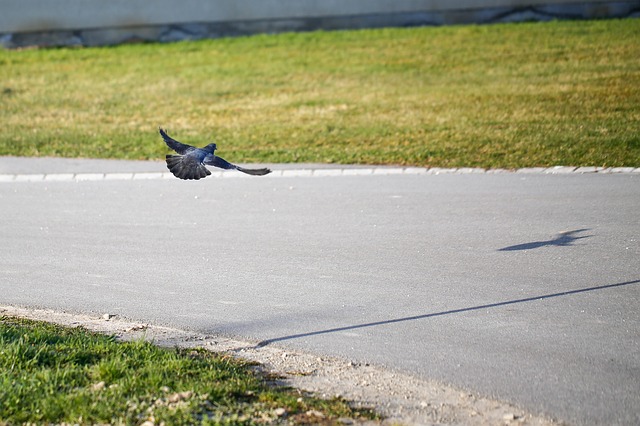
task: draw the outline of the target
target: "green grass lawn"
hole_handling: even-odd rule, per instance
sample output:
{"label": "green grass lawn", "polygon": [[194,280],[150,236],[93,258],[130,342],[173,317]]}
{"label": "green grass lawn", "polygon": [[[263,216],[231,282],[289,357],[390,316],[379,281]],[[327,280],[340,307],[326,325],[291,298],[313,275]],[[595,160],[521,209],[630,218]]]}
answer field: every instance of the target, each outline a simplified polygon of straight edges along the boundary
{"label": "green grass lawn", "polygon": [[514,167],[559,165],[640,166],[640,19],[365,30],[269,35],[167,44],[143,44],[112,47],[0,51],[0,155],[161,159],[167,151],[155,129],[165,126],[173,137],[188,143],[203,145],[215,139],[221,155],[234,162],[307,162],[393,164],[452,167]]}
{"label": "green grass lawn", "polygon": [[146,342],[119,343],[112,337],[92,333],[76,328],[71,329],[45,323],[0,316],[0,425],[26,424],[116,424],[138,425],[148,420],[156,424],[177,425],[210,424],[258,424],[291,422],[295,424],[330,424],[341,416],[373,418],[370,412],[356,412],[341,400],[320,400],[303,395],[299,391],[268,386],[263,378],[251,371],[250,365],[227,356],[214,354],[201,350],[165,350]]}

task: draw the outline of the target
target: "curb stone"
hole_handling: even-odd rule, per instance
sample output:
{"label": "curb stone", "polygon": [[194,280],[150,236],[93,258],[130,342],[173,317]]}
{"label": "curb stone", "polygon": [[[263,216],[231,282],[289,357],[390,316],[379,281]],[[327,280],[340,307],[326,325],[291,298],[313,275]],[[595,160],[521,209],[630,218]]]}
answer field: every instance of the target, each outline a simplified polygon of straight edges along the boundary
{"label": "curb stone", "polygon": [[[328,177],[351,176],[392,175],[409,175],[424,174],[428,175],[451,174],[503,174],[507,173],[526,174],[550,174],[554,175],[583,174],[640,174],[640,168],[626,167],[612,167],[608,168],[591,166],[585,167],[560,166],[546,167],[520,168],[515,170],[501,169],[466,168],[441,168],[401,167],[343,168],[310,168],[275,170],[266,178],[295,177]],[[145,180],[168,179],[174,178],[170,172],[118,172],[116,173],[61,173],[39,174],[0,174],[0,183],[11,182],[38,182],[83,181]],[[212,171],[211,178],[246,178],[250,176],[231,171]]]}

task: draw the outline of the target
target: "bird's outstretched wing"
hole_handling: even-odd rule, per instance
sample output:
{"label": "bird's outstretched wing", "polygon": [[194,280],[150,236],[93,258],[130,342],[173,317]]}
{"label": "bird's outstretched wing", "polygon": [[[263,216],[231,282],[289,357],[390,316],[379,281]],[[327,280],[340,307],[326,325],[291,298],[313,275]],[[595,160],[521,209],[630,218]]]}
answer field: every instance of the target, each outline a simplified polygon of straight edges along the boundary
{"label": "bird's outstretched wing", "polygon": [[251,175],[255,175],[260,176],[265,175],[271,173],[271,170],[267,168],[253,169],[249,169],[238,166],[236,166],[236,169],[241,172]]}
{"label": "bird's outstretched wing", "polygon": [[166,161],[168,169],[178,178],[186,180],[198,180],[212,174],[199,160],[196,156],[184,155],[166,155]]}
{"label": "bird's outstretched wing", "polygon": [[225,169],[234,169],[247,174],[260,176],[265,175],[271,173],[271,170],[267,168],[255,169],[249,169],[245,168],[232,164],[220,157],[214,155],[212,157],[205,159],[204,163],[206,164]]}
{"label": "bird's outstretched wing", "polygon": [[162,137],[164,141],[168,146],[179,154],[183,155],[195,149],[195,147],[182,143],[172,138],[161,128],[159,128],[159,132]]}

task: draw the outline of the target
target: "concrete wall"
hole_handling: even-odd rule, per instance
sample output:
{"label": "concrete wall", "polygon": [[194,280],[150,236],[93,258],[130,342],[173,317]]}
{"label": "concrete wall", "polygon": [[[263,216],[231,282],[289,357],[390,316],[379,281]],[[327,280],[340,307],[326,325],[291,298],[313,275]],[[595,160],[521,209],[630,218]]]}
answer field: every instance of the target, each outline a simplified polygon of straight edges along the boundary
{"label": "concrete wall", "polygon": [[154,40],[167,41],[265,32],[389,26],[430,25],[475,22],[491,22],[564,18],[586,18],[637,15],[640,10],[640,0],[628,1],[576,0],[0,0],[0,44],[10,47],[33,44],[48,45],[98,45],[140,40]]}
{"label": "concrete wall", "polygon": [[179,23],[236,21],[309,18],[352,15],[387,14],[403,12],[461,10],[507,7],[515,8],[556,4],[603,3],[596,0],[459,0],[245,0],[0,0],[0,32],[21,32],[140,26]]}

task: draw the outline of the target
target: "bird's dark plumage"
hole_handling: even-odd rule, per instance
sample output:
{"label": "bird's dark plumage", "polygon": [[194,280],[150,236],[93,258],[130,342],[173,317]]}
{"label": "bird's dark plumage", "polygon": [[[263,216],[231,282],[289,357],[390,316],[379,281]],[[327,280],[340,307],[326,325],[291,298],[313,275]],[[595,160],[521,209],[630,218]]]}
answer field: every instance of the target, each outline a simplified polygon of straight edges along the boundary
{"label": "bird's dark plumage", "polygon": [[188,180],[197,180],[206,177],[212,173],[204,166],[209,165],[225,169],[234,169],[247,174],[254,175],[265,175],[272,172],[269,168],[255,169],[247,169],[230,163],[214,154],[217,147],[215,143],[210,144],[203,148],[199,148],[182,143],[170,137],[161,127],[158,131],[167,145],[180,155],[166,155],[167,168],[178,178]]}

